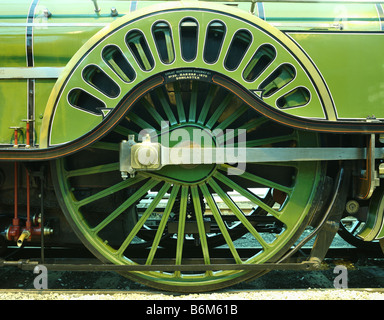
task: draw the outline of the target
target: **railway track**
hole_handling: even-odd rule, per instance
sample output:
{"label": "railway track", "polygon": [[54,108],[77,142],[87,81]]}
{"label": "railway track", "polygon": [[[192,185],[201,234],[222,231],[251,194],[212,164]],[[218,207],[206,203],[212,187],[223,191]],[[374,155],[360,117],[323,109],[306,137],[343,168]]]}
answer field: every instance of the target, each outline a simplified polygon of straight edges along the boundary
{"label": "railway track", "polygon": [[[241,297],[246,292],[255,292],[267,290],[306,290],[310,289],[323,290],[335,289],[335,280],[338,275],[335,268],[341,266],[345,267],[347,278],[346,287],[360,290],[368,287],[381,295],[384,287],[384,258],[380,257],[380,252],[370,251],[363,251],[354,248],[338,247],[331,247],[320,269],[308,271],[296,270],[273,270],[263,276],[244,283],[238,284],[216,293],[232,297],[236,299]],[[51,248],[45,248],[45,262],[48,266],[47,281],[47,287],[54,296],[58,294],[54,292],[61,289],[70,294],[74,289],[78,296],[80,290],[86,290],[80,294],[90,295],[101,294],[105,296],[112,293],[121,294],[120,298],[135,298],[136,293],[148,295],[149,299],[155,298],[156,291],[130,280],[113,271],[104,271],[92,272],[77,268],[83,271],[71,271],[58,268],[51,270],[49,266],[64,264],[64,266],[73,265],[72,270],[76,270],[76,265],[83,266],[89,264],[101,265],[83,249]],[[3,265],[0,269],[0,287],[1,293],[10,292],[16,294],[21,290],[27,290],[28,294],[40,292],[40,298],[46,298],[47,290],[34,291],[34,281],[37,275],[33,273],[33,267],[27,263],[34,261],[40,261],[40,248],[26,248],[22,250],[16,250],[9,248],[7,253],[3,258]],[[160,295],[164,298],[186,296],[182,295],[162,292]],[[300,254],[307,254],[310,248],[304,248]],[[23,298],[27,297],[24,291]],[[88,270],[92,270],[91,266]]]}
{"label": "railway track", "polygon": [[[271,290],[266,289],[258,290],[227,290],[217,293],[207,293],[180,295],[158,292],[150,292],[137,290],[133,291],[107,290],[86,289],[68,290],[57,289],[47,290],[21,289],[0,289],[0,294],[1,300],[124,300],[135,301],[141,309],[150,308],[151,304],[163,305],[169,305],[170,300],[175,305],[181,302],[186,306],[186,300],[191,305],[194,300],[196,305],[206,305],[210,306],[215,305],[226,306],[235,305],[228,300],[235,301],[239,311],[239,305],[245,306],[244,301],[297,300],[384,300],[384,290],[376,288],[354,288],[352,289],[297,289],[285,290],[281,289]],[[197,303],[197,300],[206,300],[206,303]]]}

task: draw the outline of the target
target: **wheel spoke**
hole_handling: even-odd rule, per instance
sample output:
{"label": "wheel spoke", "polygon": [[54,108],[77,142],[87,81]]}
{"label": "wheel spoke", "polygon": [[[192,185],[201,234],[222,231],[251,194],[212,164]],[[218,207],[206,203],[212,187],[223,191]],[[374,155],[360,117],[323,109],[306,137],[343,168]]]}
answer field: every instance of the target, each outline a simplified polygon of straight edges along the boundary
{"label": "wheel spoke", "polygon": [[163,92],[162,89],[157,89],[156,92],[158,98],[164,111],[171,126],[177,124],[177,121],[168,102],[165,97]]}
{"label": "wheel spoke", "polygon": [[172,209],[178,193],[180,186],[178,185],[174,185],[173,187],[169,198],[161,220],[158,227],[154,240],[152,244],[150,252],[147,258],[146,265],[148,265],[152,264],[152,262],[156,253],[158,247],[161,240],[167,223]]}
{"label": "wheel spoke", "polygon": [[238,107],[234,113],[233,113],[218,125],[215,129],[225,130],[226,129],[235,121],[241,117],[249,108],[249,107],[245,105],[241,105],[239,108]]}
{"label": "wheel spoke", "polygon": [[210,129],[214,126],[217,121],[229,104],[233,97],[232,94],[227,94],[227,95],[223,100],[207,122],[205,126]]}
{"label": "wheel spoke", "polygon": [[207,187],[206,184],[204,184],[199,186],[211,210],[217,224],[234,258],[236,262],[236,263],[241,264],[242,262],[229,233],[225,224],[222,218],[218,208]]}
{"label": "wheel spoke", "polygon": [[176,105],[179,119],[179,123],[184,123],[186,122],[186,118],[185,114],[184,107],[181,95],[181,92],[180,83],[176,82],[175,84],[174,82],[174,90],[176,102]]}
{"label": "wheel spoke", "polygon": [[207,97],[200,112],[200,114],[197,123],[201,124],[203,125],[206,119],[207,115],[212,103],[214,98],[216,94],[217,89],[215,86],[211,86],[208,93]]}
{"label": "wheel spoke", "polygon": [[237,184],[222,174],[218,172],[217,171],[214,175],[216,178],[225,184],[229,187],[236,191],[240,194],[245,197],[252,202],[258,205],[258,206],[272,215],[276,218],[280,220],[281,219],[281,215],[276,211],[272,208],[264,203],[262,200]]}
{"label": "wheel spoke", "polygon": [[97,234],[110,223],[115,219],[122,213],[131,206],[133,205],[144,195],[152,188],[161,182],[154,179],[151,179],[148,181],[131,196],[122,204],[110,214],[101,222],[95,227],[91,229],[92,234]]}
{"label": "wheel spoke", "polygon": [[250,130],[255,130],[265,123],[269,121],[268,119],[264,118],[257,118],[252,120],[251,120],[245,124],[240,126],[237,130],[232,130],[224,135],[224,140],[227,146],[233,145],[234,143],[233,139],[237,137],[243,130],[249,131]]}
{"label": "wheel spoke", "polygon": [[192,84],[192,88],[190,104],[189,113],[189,122],[195,122],[196,120],[197,101],[198,95],[198,82],[193,82]]}
{"label": "wheel spoke", "polygon": [[115,143],[103,142],[99,141],[92,145],[92,148],[109,151],[119,151],[119,145]]}
{"label": "wheel spoke", "polygon": [[127,237],[120,247],[116,252],[116,255],[119,256],[123,255],[123,254],[126,249],[131,243],[134,238],[143,226],[146,221],[153,212],[158,204],[165,194],[169,189],[171,185],[168,183],[164,183],[163,187],[160,190],[156,196],[145,211],[140,219],[136,224]]}
{"label": "wheel spoke", "polygon": [[270,246],[261,236],[256,230],[253,225],[249,222],[247,218],[244,214],[227,194],[221,188],[212,178],[209,182],[209,184],[212,188],[224,202],[236,217],[243,225],[252,235],[259,243],[263,248],[264,250],[270,247]]}
{"label": "wheel spoke", "polygon": [[[290,195],[293,190],[293,188],[285,186],[255,175],[247,172],[245,171],[241,171],[241,178],[243,178],[260,184],[264,186],[269,188],[273,188],[281,191]],[[236,168],[226,164],[224,164],[220,166],[221,168],[226,169],[231,168],[232,170],[236,170]]]}
{"label": "wheel spoke", "polygon": [[141,101],[145,109],[152,117],[157,123],[159,126],[161,128],[162,122],[166,121],[163,118],[151,104],[147,99],[143,98],[142,101]]}
{"label": "wheel spoke", "polygon": [[[185,234],[184,233],[185,229],[186,213],[187,209],[188,193],[188,186],[182,186],[181,192],[180,203],[180,207],[178,225],[177,242],[176,251],[175,264],[177,265],[181,265],[184,241]],[[176,270],[175,274],[176,278],[181,276],[181,272]]]}
{"label": "wheel spoke", "polygon": [[152,67],[150,62],[148,59],[144,49],[140,42],[137,40],[133,42],[133,44],[136,48],[137,51],[140,58],[143,63],[143,65],[145,70],[150,70]]}
{"label": "wheel spoke", "polygon": [[138,133],[134,131],[124,127],[120,125],[113,129],[113,132],[115,132],[125,137],[129,136],[127,135],[133,135],[131,134],[138,135]]}
{"label": "wheel spoke", "polygon": [[[191,186],[191,193],[194,207],[196,215],[197,225],[198,227],[199,237],[202,249],[204,262],[207,265],[211,264],[210,263],[210,259],[208,246],[204,224],[203,216],[200,201],[200,197],[198,191],[197,186]],[[212,271],[207,271],[208,275],[212,273]]]}
{"label": "wheel spoke", "polygon": [[173,43],[171,35],[169,32],[164,32],[164,35],[166,44],[168,60],[169,62],[173,62],[174,58],[175,58],[174,54]]}
{"label": "wheel spoke", "polygon": [[101,199],[119,191],[128,188],[145,179],[145,177],[139,176],[136,177],[128,180],[126,180],[122,181],[97,193],[93,195],[83,199],[79,201],[75,201],[74,204],[78,208],[80,208],[85,205]]}
{"label": "wheel spoke", "polygon": [[251,120],[243,125],[239,126],[239,129],[252,130],[254,130],[270,120],[266,118],[262,117]]}
{"label": "wheel spoke", "polygon": [[142,118],[138,116],[134,113],[129,113],[127,117],[125,118],[129,121],[131,121],[136,124],[143,129],[151,129],[155,130],[155,128],[150,124],[146,121],[142,119]]}
{"label": "wheel spoke", "polygon": [[67,171],[67,178],[71,177],[80,176],[90,175],[108,172],[117,171],[119,170],[120,165],[117,161],[117,163],[113,163],[95,166],[81,169]]}

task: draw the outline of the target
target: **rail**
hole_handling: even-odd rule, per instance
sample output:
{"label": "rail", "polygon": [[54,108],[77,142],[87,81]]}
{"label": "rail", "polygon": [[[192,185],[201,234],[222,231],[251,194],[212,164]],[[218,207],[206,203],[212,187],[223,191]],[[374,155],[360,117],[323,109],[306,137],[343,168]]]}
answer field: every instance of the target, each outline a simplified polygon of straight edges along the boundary
{"label": "rail", "polygon": [[[200,270],[198,271],[236,270],[253,271],[276,270],[315,270],[317,267],[316,263],[308,261],[297,263],[275,263],[253,264],[209,264],[211,265],[199,264],[173,265],[166,264],[152,265],[116,265],[112,264],[84,263],[80,264],[76,263],[45,263],[44,266],[51,271],[111,271],[122,272],[157,271],[193,271]],[[15,261],[10,261],[0,260],[0,266],[16,266],[23,270],[33,270],[39,263],[38,261],[34,261],[27,259],[22,259]]]}

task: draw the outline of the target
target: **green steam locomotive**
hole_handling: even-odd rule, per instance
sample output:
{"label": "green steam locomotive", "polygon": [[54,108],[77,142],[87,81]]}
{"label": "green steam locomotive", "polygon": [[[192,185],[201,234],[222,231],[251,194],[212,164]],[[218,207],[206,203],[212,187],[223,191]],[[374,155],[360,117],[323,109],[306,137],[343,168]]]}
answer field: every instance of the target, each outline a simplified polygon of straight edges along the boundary
{"label": "green steam locomotive", "polygon": [[[382,3],[373,1],[207,1],[85,1],[19,0],[1,2],[0,31],[0,220],[2,246],[85,246],[106,265],[121,266],[120,272],[131,279],[162,290],[197,292],[223,288],[255,277],[275,268],[315,268],[323,259],[343,219],[350,216],[359,225],[349,234],[359,242],[378,245],[383,237],[384,117],[384,12]],[[311,253],[304,262],[292,260],[300,247],[316,235]]]}

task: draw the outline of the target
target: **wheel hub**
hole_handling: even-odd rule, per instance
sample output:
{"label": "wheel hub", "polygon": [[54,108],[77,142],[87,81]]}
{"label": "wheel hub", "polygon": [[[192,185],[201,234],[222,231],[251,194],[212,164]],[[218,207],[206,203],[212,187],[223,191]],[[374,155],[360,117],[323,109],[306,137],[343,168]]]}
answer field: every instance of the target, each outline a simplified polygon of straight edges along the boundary
{"label": "wheel hub", "polygon": [[[126,178],[128,172],[132,178],[137,170],[145,174],[146,171],[153,171],[152,174],[156,175],[173,183],[190,184],[195,184],[206,180],[213,174],[216,168],[216,164],[212,160],[212,151],[216,144],[216,138],[209,129],[197,125],[192,123],[179,126],[168,127],[164,127],[158,135],[152,131],[153,135],[153,139],[151,139],[150,134],[146,134],[142,137],[143,143],[135,143],[132,137],[128,140],[123,140],[121,144],[120,153],[120,169],[123,178]],[[162,154],[165,150],[168,154],[168,157],[174,161],[181,164],[170,166],[162,167],[162,160],[165,156]],[[200,154],[203,154],[205,164],[201,164],[201,159]]]}

